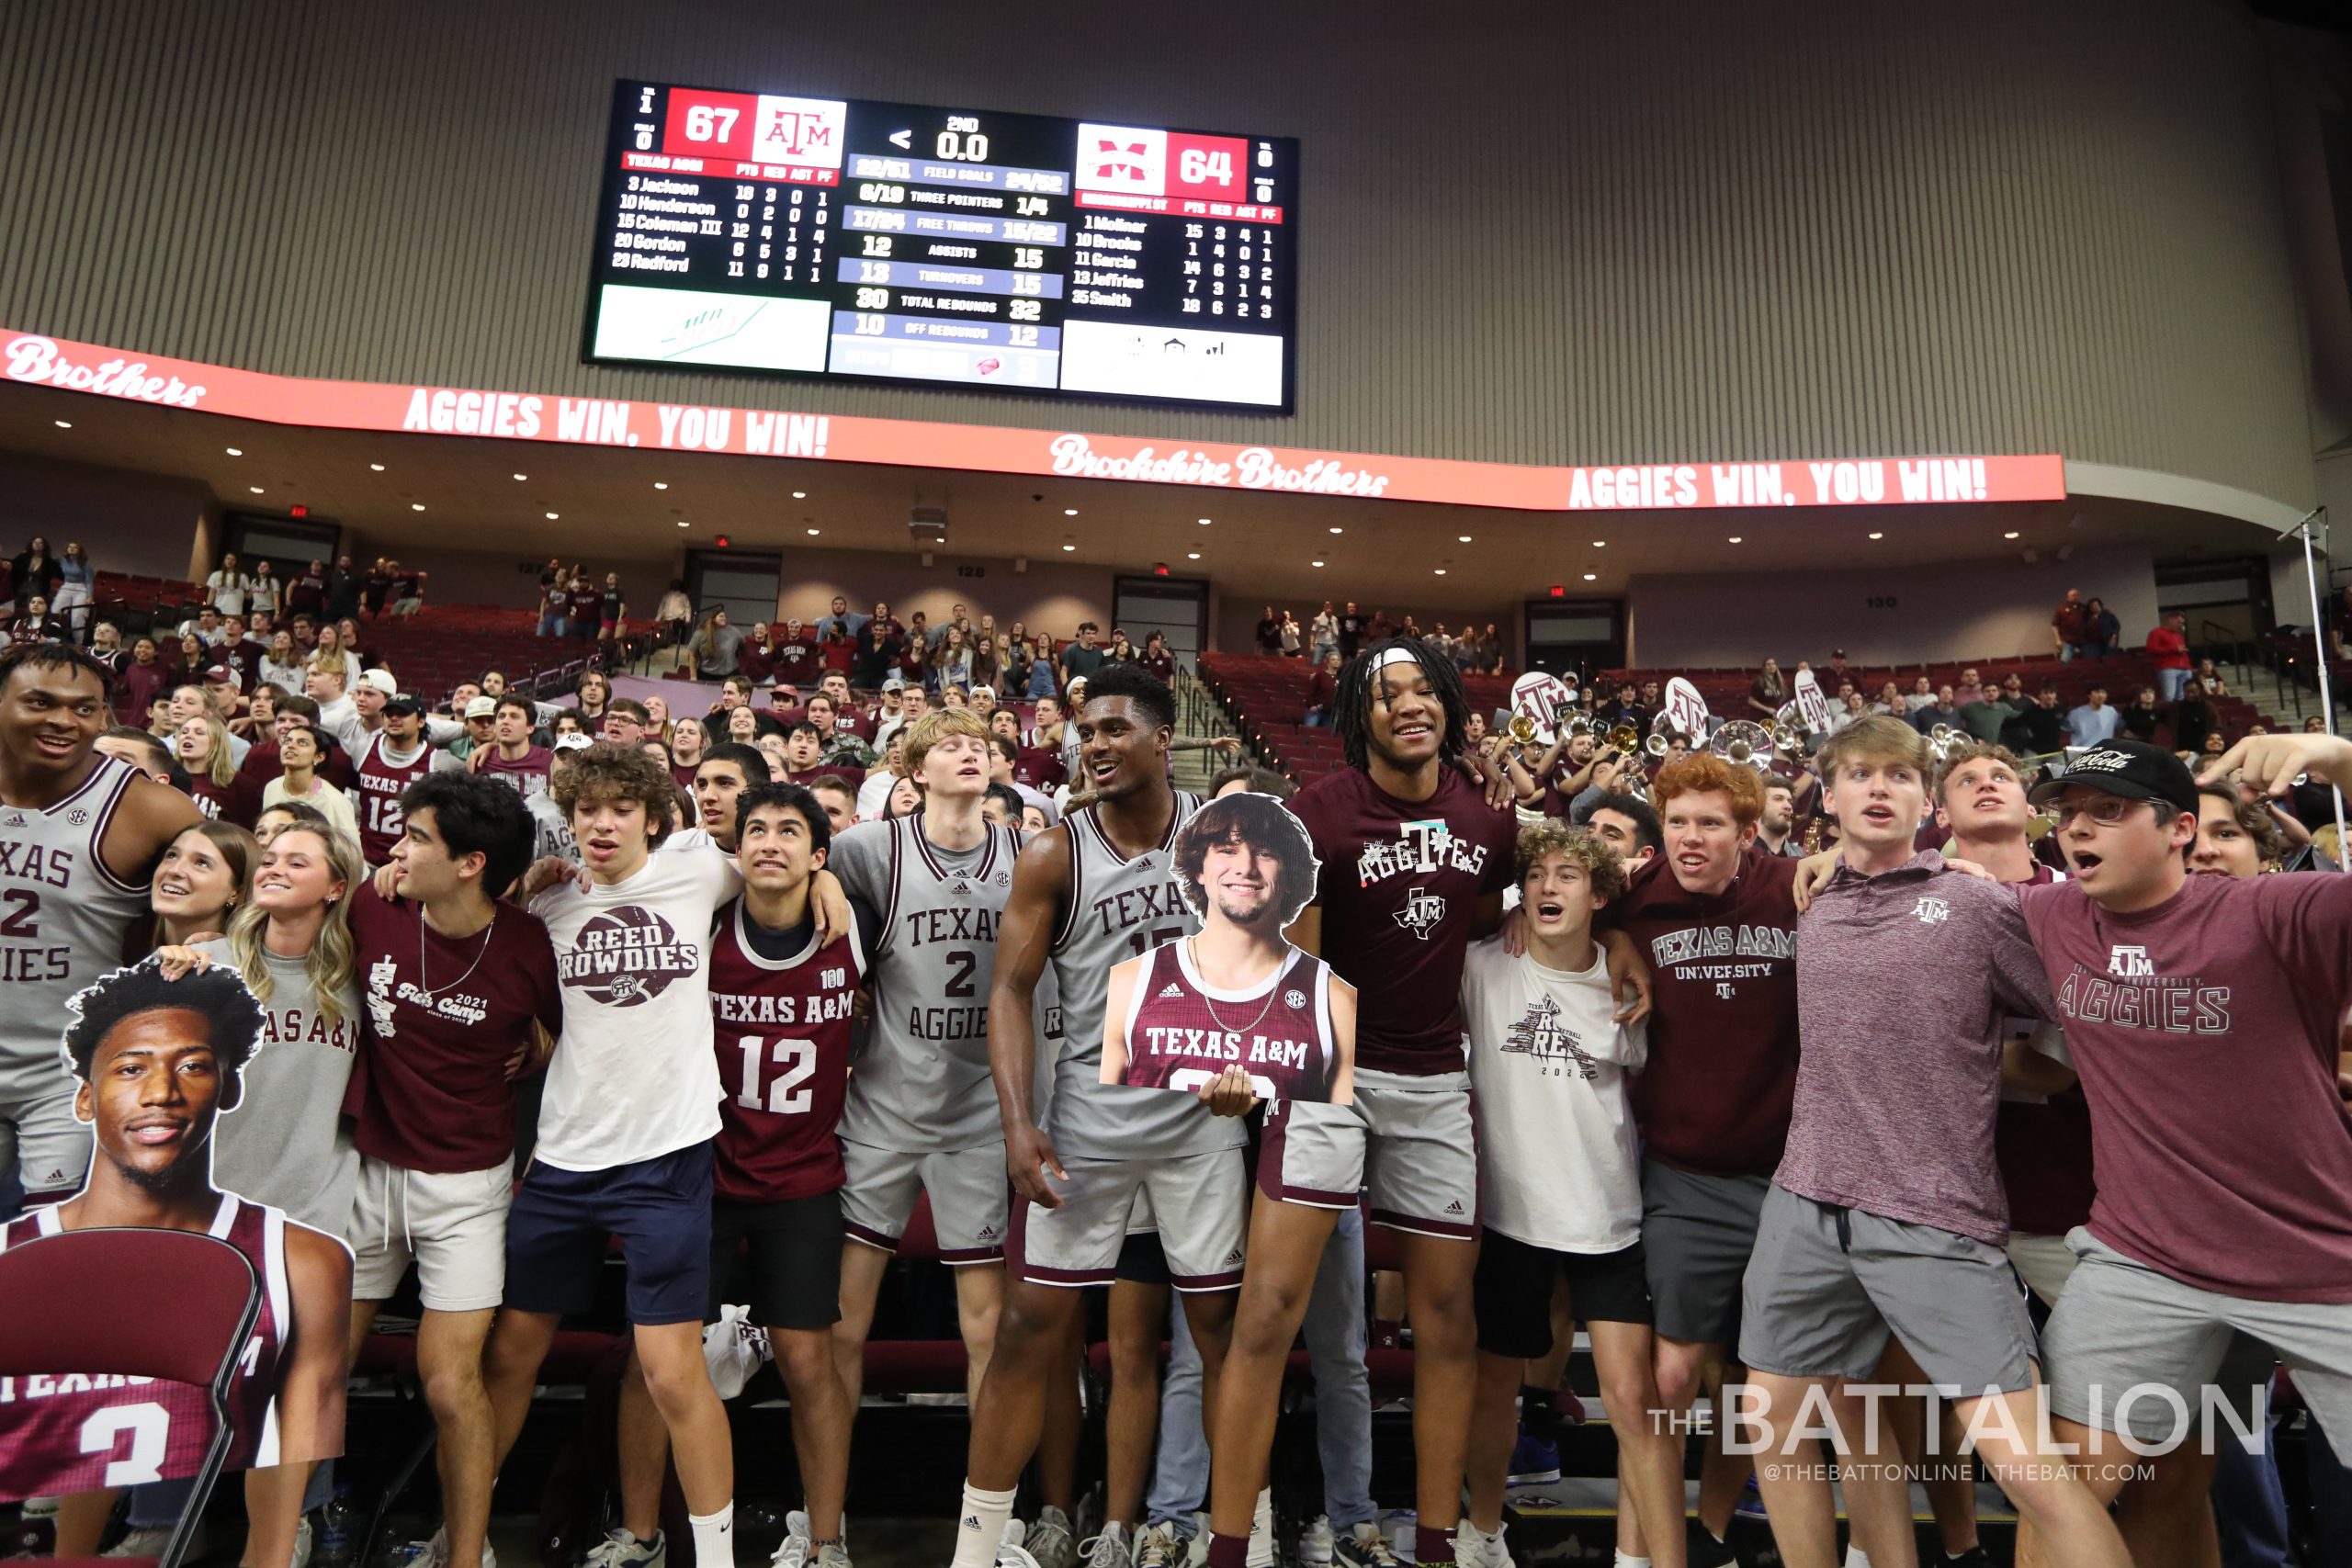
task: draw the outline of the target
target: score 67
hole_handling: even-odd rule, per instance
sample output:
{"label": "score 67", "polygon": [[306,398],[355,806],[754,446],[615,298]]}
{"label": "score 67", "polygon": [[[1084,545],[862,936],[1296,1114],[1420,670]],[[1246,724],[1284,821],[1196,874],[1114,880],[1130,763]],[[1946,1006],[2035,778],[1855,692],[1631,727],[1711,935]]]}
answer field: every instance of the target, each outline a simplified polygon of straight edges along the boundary
{"label": "score 67", "polygon": [[754,140],[757,101],[752,95],[673,90],[667,99],[662,151],[670,154],[749,159]]}

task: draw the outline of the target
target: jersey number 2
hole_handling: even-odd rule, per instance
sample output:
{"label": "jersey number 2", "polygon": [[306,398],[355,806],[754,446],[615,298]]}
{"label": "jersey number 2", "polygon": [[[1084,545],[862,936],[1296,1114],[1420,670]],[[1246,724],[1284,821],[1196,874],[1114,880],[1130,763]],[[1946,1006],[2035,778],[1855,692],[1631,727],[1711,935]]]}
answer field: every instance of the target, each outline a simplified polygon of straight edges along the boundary
{"label": "jersey number 2", "polygon": [[[806,1113],[812,1109],[813,1092],[805,1086],[816,1071],[818,1057],[816,1043],[806,1039],[777,1039],[772,1042],[748,1036],[739,1043],[743,1057],[741,1085],[737,1102],[745,1108],[780,1114]],[[761,1068],[771,1061],[782,1070],[768,1084],[763,1097],[760,1089]]]}
{"label": "jersey number 2", "polygon": [[40,908],[40,895],[35,891],[20,888],[12,888],[0,895],[0,898],[8,908],[8,912],[0,918],[0,937],[30,939],[39,937],[38,913]]}

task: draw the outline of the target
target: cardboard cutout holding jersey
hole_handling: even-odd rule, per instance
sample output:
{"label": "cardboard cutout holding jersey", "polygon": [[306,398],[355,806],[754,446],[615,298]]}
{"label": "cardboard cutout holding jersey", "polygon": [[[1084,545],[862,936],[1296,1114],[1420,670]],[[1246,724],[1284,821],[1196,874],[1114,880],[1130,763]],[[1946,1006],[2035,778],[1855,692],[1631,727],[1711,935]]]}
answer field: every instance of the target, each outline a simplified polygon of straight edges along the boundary
{"label": "cardboard cutout holding jersey", "polygon": [[[330,1460],[344,1451],[345,1369],[350,1319],[351,1255],[340,1240],[290,1220],[280,1211],[214,1186],[213,1156],[219,1117],[236,1111],[266,1025],[262,1006],[233,968],[214,966],[172,978],[156,957],[107,974],[69,1000],[62,1067],[75,1079],[74,1115],[90,1125],[95,1145],[87,1181],[72,1199],[25,1213],[0,1229],[0,1249],[40,1248],[45,1237],[88,1228],[153,1228],[209,1233],[247,1255],[261,1286],[260,1310],[231,1388],[229,1470]],[[0,1379],[0,1501],[143,1483],[197,1474],[214,1429],[208,1391],[198,1386],[143,1378],[83,1375],[62,1367],[54,1373]],[[172,1333],[171,1279],[148,1283],[158,1304],[154,1331]],[[54,1310],[70,1315],[75,1303],[61,1298]]]}
{"label": "cardboard cutout holding jersey", "polygon": [[1210,801],[1179,831],[1171,852],[1171,880],[1203,928],[1114,967],[1106,1004],[1101,1081],[1199,1094],[1227,1114],[1246,1107],[1242,1098],[1347,1103],[1352,1100],[1355,995],[1322,961],[1290,943],[1283,934],[1315,896],[1320,866],[1306,829],[1280,800],[1263,794],[1236,793]]}

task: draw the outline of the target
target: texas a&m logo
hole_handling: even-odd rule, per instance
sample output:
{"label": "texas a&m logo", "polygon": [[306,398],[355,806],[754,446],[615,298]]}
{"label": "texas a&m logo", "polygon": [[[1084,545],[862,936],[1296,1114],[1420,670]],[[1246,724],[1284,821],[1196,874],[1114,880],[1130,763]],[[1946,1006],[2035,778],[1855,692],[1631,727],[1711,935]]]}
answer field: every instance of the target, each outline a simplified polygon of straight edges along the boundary
{"label": "texas a&m logo", "polygon": [[2111,976],[2128,979],[2153,978],[2154,972],[2144,945],[2116,945],[2111,948],[2107,972]]}

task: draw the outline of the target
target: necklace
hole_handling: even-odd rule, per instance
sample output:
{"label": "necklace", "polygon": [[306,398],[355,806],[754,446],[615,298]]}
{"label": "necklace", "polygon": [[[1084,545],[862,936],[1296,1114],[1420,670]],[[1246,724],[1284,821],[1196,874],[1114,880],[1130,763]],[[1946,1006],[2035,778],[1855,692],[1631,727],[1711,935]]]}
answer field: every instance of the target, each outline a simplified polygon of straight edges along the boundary
{"label": "necklace", "polygon": [[[427,921],[421,906],[419,911],[419,955],[418,976],[419,1005],[430,1011],[436,994],[426,982],[425,970]],[[488,945],[494,929],[496,914],[494,908],[492,919],[484,926],[481,944],[473,962],[456,983],[445,989],[454,989],[463,986],[486,955]]]}
{"label": "necklace", "polygon": [[[1283,972],[1279,967],[1269,979],[1265,1000],[1257,1016],[1243,1030],[1236,1030],[1227,1025],[1217,1012],[1215,1000],[1206,995],[1204,977],[1202,999],[1214,1022],[1227,1034],[1238,1035],[1253,1032],[1272,1009]],[[1197,955],[1196,938],[1187,937],[1186,948],[1195,976],[1203,973]]]}

